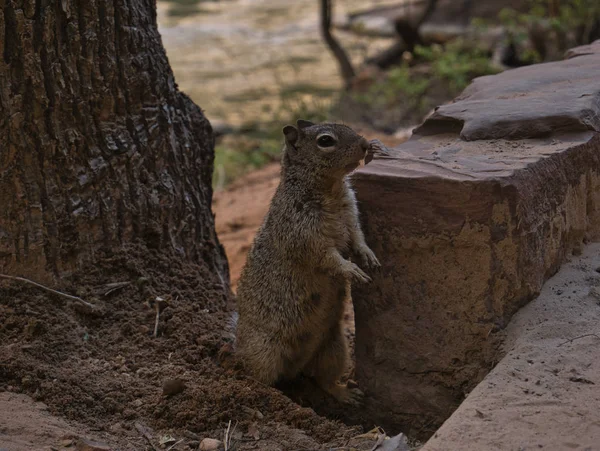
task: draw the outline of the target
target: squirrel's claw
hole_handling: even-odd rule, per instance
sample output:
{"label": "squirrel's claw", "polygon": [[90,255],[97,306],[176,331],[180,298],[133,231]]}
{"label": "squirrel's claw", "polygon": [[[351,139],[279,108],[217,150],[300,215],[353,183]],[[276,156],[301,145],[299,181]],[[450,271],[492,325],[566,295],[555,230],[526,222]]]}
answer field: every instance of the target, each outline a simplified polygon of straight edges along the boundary
{"label": "squirrel's claw", "polygon": [[361,390],[357,388],[352,388],[354,389],[348,389],[349,395],[348,400],[347,398],[346,404],[353,405],[351,406],[359,407],[363,404],[364,398],[364,394]]}
{"label": "squirrel's claw", "polygon": [[368,246],[365,245],[358,248],[356,252],[360,257],[364,265],[369,268],[379,268],[381,265],[374,253]]}
{"label": "squirrel's claw", "polygon": [[359,267],[353,263],[348,261],[348,264],[344,272],[347,278],[353,279],[359,282],[366,283],[371,282],[371,278]]}

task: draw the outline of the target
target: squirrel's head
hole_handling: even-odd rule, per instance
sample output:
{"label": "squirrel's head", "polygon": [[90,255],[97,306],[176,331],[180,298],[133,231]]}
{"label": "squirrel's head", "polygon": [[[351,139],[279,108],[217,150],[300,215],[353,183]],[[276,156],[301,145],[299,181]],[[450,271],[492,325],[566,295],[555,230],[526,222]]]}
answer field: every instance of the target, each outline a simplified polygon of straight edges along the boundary
{"label": "squirrel's head", "polygon": [[286,145],[283,161],[283,166],[287,168],[294,167],[307,167],[312,173],[319,172],[334,177],[341,178],[356,169],[365,158],[369,147],[369,142],[346,125],[326,123],[318,124],[303,120],[298,120],[296,126],[288,125],[283,128]]}

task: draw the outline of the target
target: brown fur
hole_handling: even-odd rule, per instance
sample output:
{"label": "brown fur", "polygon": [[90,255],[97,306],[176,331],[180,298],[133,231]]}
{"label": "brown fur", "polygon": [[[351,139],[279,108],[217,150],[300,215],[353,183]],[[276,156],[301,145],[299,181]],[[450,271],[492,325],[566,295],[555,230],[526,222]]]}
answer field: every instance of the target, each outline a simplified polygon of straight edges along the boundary
{"label": "brown fur", "polygon": [[[350,293],[350,280],[367,282],[371,279],[348,257],[354,253],[366,266],[379,266],[378,260],[366,244],[359,224],[356,200],[347,176],[365,156],[371,144],[347,126],[335,124],[314,124],[298,120],[298,128],[289,125],[284,128],[286,143],[282,160],[281,180],[264,221],[258,232],[239,281],[237,298],[239,315],[236,339],[236,352],[252,376],[266,384],[272,384],[281,379],[292,379],[301,372],[314,378],[322,388],[342,401],[355,403],[362,395],[358,389],[351,390],[338,382],[348,365],[348,350],[341,323],[345,302]],[[324,149],[316,142],[325,133],[335,138],[335,144]]]}

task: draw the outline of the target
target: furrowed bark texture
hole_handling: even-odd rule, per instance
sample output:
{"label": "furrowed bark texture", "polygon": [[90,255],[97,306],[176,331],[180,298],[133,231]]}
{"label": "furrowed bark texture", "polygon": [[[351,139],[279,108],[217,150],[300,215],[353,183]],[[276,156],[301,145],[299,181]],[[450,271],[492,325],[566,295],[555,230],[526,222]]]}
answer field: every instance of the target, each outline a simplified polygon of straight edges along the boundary
{"label": "furrowed bark texture", "polygon": [[129,242],[140,241],[153,248],[173,250],[192,261],[203,261],[227,283],[228,273],[224,252],[216,237],[211,206],[212,191],[211,184],[214,142],[210,125],[199,108],[186,96],[178,91],[157,28],[154,0],[0,0],[0,271],[15,274],[56,276],[71,272],[96,259],[98,252],[115,250]]}

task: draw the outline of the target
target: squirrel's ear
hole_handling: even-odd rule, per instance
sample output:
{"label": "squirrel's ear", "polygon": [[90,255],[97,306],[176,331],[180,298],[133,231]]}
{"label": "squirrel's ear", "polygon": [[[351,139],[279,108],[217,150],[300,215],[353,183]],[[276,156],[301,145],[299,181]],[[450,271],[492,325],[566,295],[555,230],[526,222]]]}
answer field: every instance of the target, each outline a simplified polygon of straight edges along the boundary
{"label": "squirrel's ear", "polygon": [[290,144],[290,145],[294,146],[298,138],[298,131],[294,126],[290,125],[286,125],[283,129],[283,133],[285,137],[286,143]]}
{"label": "squirrel's ear", "polygon": [[314,123],[304,120],[300,119],[298,120],[297,121],[297,125],[300,130],[315,125]]}

